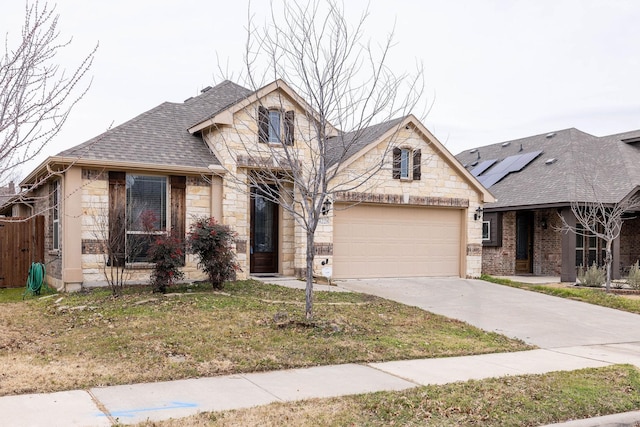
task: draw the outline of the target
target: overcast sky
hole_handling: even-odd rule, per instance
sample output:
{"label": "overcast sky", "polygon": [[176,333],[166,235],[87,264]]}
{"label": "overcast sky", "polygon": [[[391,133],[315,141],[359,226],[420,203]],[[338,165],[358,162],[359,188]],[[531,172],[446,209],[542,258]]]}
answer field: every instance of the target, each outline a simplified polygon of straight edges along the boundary
{"label": "overcast sky", "polygon": [[[413,68],[417,59],[424,64],[427,88],[425,102],[434,104],[424,123],[453,154],[472,147],[573,127],[599,136],[640,128],[640,1],[604,0],[459,0],[371,0],[367,37],[383,42],[395,24],[396,45],[389,66],[398,73]],[[100,45],[91,74],[94,81],[89,92],[77,107],[63,132],[46,150],[46,155],[52,155],[101,133],[112,124],[117,125],[165,101],[180,102],[199,93],[200,89],[221,81],[221,68],[237,74],[241,68],[246,31],[248,0],[108,0],[59,0],[57,5],[62,36],[73,36],[73,44],[60,59],[64,67],[71,68],[99,41]],[[3,3],[0,24],[3,33],[19,34],[25,7],[20,0]],[[346,4],[347,16],[356,18],[367,5],[366,1],[348,0]],[[255,0],[251,8],[258,22],[266,16],[268,2]]]}

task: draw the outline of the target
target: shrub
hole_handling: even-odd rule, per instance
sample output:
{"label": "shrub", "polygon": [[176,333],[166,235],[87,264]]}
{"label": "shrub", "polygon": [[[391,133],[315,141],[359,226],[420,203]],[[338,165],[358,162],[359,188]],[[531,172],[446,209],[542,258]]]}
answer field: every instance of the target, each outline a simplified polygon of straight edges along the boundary
{"label": "shrub", "polygon": [[205,218],[197,218],[195,222],[191,225],[188,238],[189,245],[191,249],[199,258],[198,266],[206,272],[214,289],[221,289],[225,281],[235,279],[235,274],[239,269],[239,265],[236,263],[235,254],[232,248],[235,235],[228,226],[218,224],[213,217]]}
{"label": "shrub", "polygon": [[636,261],[636,263],[631,266],[627,280],[627,282],[631,289],[640,290],[640,265],[638,261]]}
{"label": "shrub", "polygon": [[152,270],[150,281],[154,292],[166,293],[168,287],[173,285],[176,281],[183,278],[184,274],[180,269],[183,265],[183,259],[184,253],[182,241],[174,235],[164,235],[159,235],[151,242],[148,254],[150,261],[154,263],[153,272]]}
{"label": "shrub", "polygon": [[578,277],[582,285],[592,287],[601,287],[605,283],[606,279],[606,274],[604,269],[598,267],[595,263]]}

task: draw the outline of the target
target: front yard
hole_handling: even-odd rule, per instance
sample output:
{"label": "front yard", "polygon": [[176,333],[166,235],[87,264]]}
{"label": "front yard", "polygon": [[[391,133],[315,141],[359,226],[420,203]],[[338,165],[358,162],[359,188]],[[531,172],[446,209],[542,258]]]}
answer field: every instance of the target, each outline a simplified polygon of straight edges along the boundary
{"label": "front yard", "polygon": [[153,294],[145,287],[129,288],[120,298],[113,298],[106,288],[78,294],[53,295],[43,299],[29,298],[23,302],[15,290],[0,290],[0,342],[0,395],[79,389],[95,386],[134,383],[331,364],[438,357],[525,350],[531,346],[494,333],[487,333],[467,324],[379,298],[360,294],[331,292],[315,292],[316,321],[310,324],[304,322],[304,291],[246,281],[230,283],[222,292],[215,292],[205,285],[172,289],[175,293],[166,295]]}

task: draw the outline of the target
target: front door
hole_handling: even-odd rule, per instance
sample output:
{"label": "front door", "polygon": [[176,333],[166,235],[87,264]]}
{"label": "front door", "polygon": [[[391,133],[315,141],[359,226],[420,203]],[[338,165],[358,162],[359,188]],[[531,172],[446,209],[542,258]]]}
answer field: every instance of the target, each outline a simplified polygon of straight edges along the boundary
{"label": "front door", "polygon": [[531,212],[518,212],[516,215],[516,259],[515,274],[529,274],[533,272],[533,216]]}
{"label": "front door", "polygon": [[258,188],[253,190],[251,195],[250,248],[250,273],[276,273],[278,270],[278,205],[264,196],[264,192]]}

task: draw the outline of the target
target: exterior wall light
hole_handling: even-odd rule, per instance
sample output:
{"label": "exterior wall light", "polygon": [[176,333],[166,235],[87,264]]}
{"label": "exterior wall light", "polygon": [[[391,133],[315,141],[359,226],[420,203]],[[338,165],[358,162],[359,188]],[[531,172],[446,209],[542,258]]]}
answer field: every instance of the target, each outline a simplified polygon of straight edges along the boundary
{"label": "exterior wall light", "polygon": [[331,201],[330,203],[329,199],[325,199],[325,200],[322,205],[322,209],[321,212],[323,216],[326,216],[329,212],[331,205]]}
{"label": "exterior wall light", "polygon": [[474,216],[474,220],[477,221],[477,220],[482,218],[483,208],[479,207],[475,210]]}

